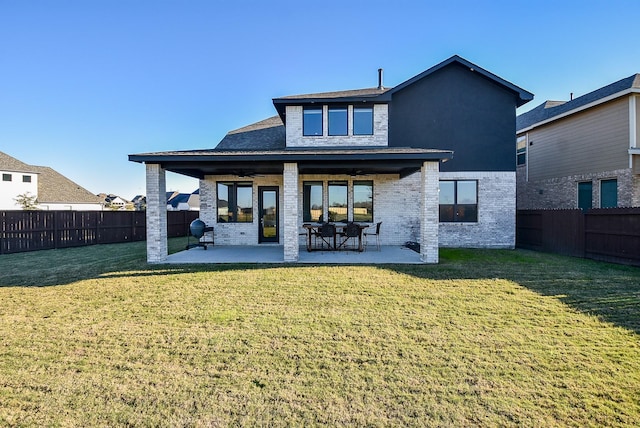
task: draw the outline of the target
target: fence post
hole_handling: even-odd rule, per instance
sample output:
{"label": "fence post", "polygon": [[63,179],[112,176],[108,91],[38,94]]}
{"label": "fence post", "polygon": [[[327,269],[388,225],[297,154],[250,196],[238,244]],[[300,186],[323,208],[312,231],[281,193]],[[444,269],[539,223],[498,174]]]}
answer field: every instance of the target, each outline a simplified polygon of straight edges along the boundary
{"label": "fence post", "polygon": [[54,211],[53,214],[53,221],[52,219],[53,227],[53,231],[54,249],[56,249],[60,246],[58,244],[59,240],[58,219],[58,217],[60,213],[58,211]]}

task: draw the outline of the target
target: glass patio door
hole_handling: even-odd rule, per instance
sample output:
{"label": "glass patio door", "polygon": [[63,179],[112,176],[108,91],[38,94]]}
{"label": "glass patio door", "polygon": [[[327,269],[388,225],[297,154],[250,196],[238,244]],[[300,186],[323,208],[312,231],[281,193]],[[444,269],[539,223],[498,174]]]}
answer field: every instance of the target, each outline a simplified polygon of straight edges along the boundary
{"label": "glass patio door", "polygon": [[270,242],[279,242],[278,201],[278,187],[259,187],[259,243]]}

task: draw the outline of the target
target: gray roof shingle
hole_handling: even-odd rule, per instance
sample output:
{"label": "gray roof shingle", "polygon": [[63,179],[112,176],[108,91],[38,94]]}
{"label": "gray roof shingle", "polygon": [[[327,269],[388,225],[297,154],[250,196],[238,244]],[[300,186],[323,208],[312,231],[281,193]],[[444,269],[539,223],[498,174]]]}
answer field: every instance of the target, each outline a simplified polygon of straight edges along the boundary
{"label": "gray roof shingle", "polygon": [[635,74],[615,82],[569,101],[547,101],[527,112],[517,116],[516,121],[516,130],[519,131],[541,122],[571,111],[631,88],[640,88],[640,74]]}
{"label": "gray roof shingle", "polygon": [[275,116],[256,123],[231,131],[222,139],[215,149],[220,151],[235,150],[245,151],[262,150],[273,150],[284,149],[286,145],[286,139],[285,128],[282,121],[279,116]]}
{"label": "gray roof shingle", "polygon": [[11,172],[27,172],[34,173],[36,172],[33,167],[17,159],[10,156],[3,152],[0,152],[0,170]]}
{"label": "gray roof shingle", "polygon": [[41,203],[100,203],[104,202],[100,198],[56,171],[49,167],[39,166],[33,166],[39,174],[38,183],[38,201]]}

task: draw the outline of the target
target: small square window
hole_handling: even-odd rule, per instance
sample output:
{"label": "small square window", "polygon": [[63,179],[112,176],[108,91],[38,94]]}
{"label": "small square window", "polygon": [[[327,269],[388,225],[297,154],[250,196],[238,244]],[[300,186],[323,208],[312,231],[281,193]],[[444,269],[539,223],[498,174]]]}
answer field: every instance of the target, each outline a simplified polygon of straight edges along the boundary
{"label": "small square window", "polygon": [[439,222],[478,222],[477,189],[477,181],[471,180],[453,180],[451,181],[440,181],[439,192]]}
{"label": "small square window", "polygon": [[7,182],[8,182],[12,181],[12,175],[10,174],[3,173],[2,176],[2,181]]}
{"label": "small square window", "polygon": [[23,183],[31,183],[32,181],[31,176],[29,175],[23,175],[22,179]]}

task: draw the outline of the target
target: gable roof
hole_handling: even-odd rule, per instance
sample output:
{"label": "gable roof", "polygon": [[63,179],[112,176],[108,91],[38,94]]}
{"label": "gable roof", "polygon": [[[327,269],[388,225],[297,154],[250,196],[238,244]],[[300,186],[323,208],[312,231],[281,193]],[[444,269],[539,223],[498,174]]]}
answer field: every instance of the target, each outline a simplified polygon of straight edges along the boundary
{"label": "gable roof", "polygon": [[540,123],[588,108],[591,104],[605,102],[613,97],[621,96],[634,90],[640,90],[640,74],[635,74],[568,101],[547,101],[527,112],[517,116],[516,121],[516,130],[520,132],[525,129]]}
{"label": "gable roof", "polygon": [[278,115],[229,132],[220,142],[214,150],[277,150],[286,148],[286,133],[284,125],[286,105],[301,105],[319,103],[389,103],[393,94],[441,69],[454,63],[466,67],[517,95],[517,107],[533,99],[533,94],[456,55],[448,59],[400,84],[392,88],[379,87],[338,91],[284,96],[272,99]]}
{"label": "gable roof", "polygon": [[501,86],[517,95],[517,105],[518,107],[532,100],[533,94],[480,67],[457,55],[454,55],[446,60],[430,68],[419,74],[396,86],[385,93],[385,96],[391,96],[395,93],[416,82],[454,63],[461,65],[489,80]]}
{"label": "gable roof", "polygon": [[99,203],[103,202],[100,198],[56,171],[49,167],[29,165],[0,151],[0,170],[31,173],[38,174],[38,191],[37,200],[41,203]]}

